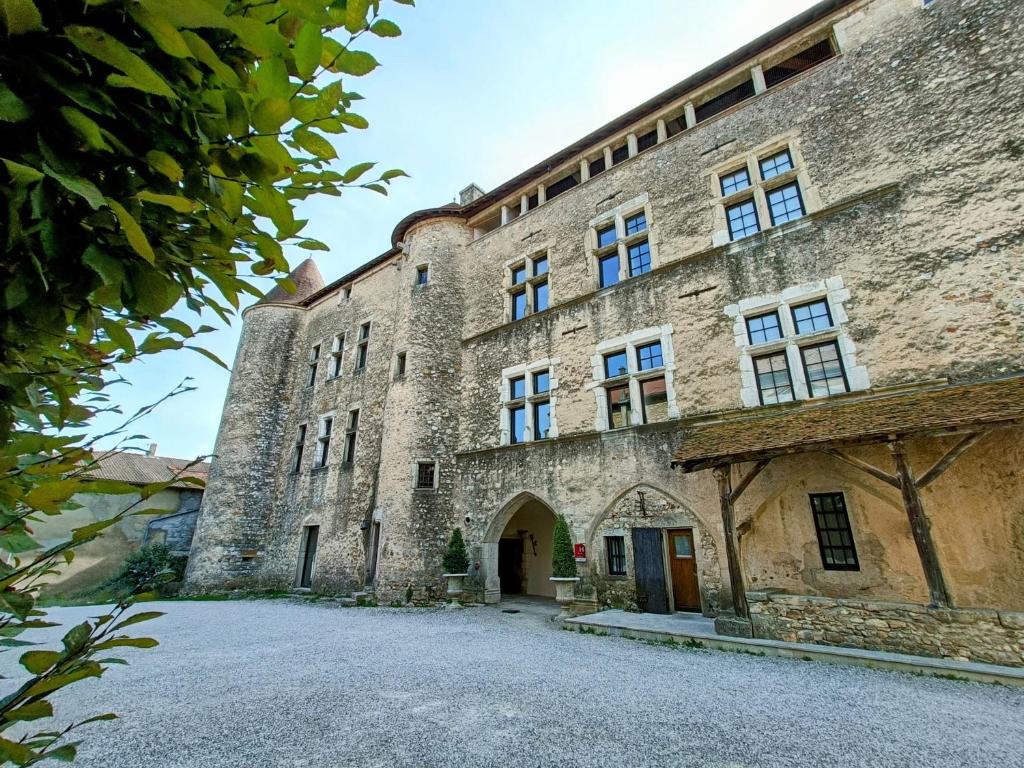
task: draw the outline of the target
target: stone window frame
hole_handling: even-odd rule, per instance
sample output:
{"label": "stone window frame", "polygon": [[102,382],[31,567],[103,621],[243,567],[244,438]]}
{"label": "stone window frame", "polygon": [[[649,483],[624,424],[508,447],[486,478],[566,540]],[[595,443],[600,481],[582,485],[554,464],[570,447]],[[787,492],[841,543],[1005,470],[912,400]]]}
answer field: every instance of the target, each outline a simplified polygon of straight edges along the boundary
{"label": "stone window frame", "polygon": [[401,350],[395,353],[393,372],[393,381],[399,381],[404,379],[407,372],[408,360],[408,354],[406,350]]}
{"label": "stone window frame", "polygon": [[[330,411],[319,416],[317,422],[316,450],[312,470],[321,470],[325,469],[329,466],[330,450],[330,446],[333,441],[335,431],[334,427],[335,415],[335,411]],[[326,428],[328,423],[330,423],[330,427]]]}
{"label": "stone window frame", "polygon": [[335,334],[332,340],[331,353],[331,369],[328,376],[328,381],[339,378],[343,373],[343,362],[344,354],[346,350],[347,333],[343,333]]}
{"label": "stone window frame", "polygon": [[[369,358],[369,345],[374,329],[374,322],[372,318],[367,318],[358,323],[358,330],[356,334],[355,357],[355,367],[353,373],[360,374],[364,372],[368,366]],[[362,330],[366,328],[366,333],[363,337]],[[360,365],[360,359],[362,359],[362,365]]]}
{"label": "stone window frame", "polygon": [[310,349],[307,361],[307,377],[305,389],[315,389],[318,373],[319,363],[321,355],[322,342],[318,341],[310,347]]}
{"label": "stone window frame", "polygon": [[[627,538],[626,531],[621,529],[605,530],[600,533],[600,537],[603,545],[601,549],[600,557],[602,561],[602,575],[606,578],[614,580],[624,580],[628,579],[629,571],[629,560],[628,549],[626,543]],[[611,559],[609,551],[609,539],[613,538],[622,540],[622,571],[614,573],[611,570]]]}
{"label": "stone window frame", "polygon": [[361,403],[356,403],[349,407],[346,418],[343,448],[342,467],[351,467],[354,465],[358,450],[359,423],[361,418]]}
{"label": "stone window frame", "polygon": [[[630,425],[614,429],[627,429],[644,424],[643,407],[632,407],[642,403],[641,385],[645,380],[664,377],[665,381],[668,411],[668,421],[679,418],[680,414],[675,392],[674,379],[676,368],[672,338],[674,326],[667,324],[638,330],[628,334],[599,342],[592,357],[592,381],[583,387],[594,392],[597,407],[594,425],[596,431],[610,431],[607,390],[612,386],[620,386],[628,382],[630,390]],[[642,371],[638,370],[637,348],[653,342],[661,342],[663,363],[661,367]],[[627,361],[627,374],[606,379],[604,368],[605,355],[625,350]]]}
{"label": "stone window frame", "polygon": [[[422,289],[432,284],[433,275],[432,266],[430,260],[416,265],[413,274],[414,279],[413,286],[414,289]],[[420,275],[425,274],[427,279],[423,282],[420,282]]]}
{"label": "stone window frame", "polygon": [[[593,269],[593,282],[596,290],[610,289],[626,281],[655,271],[660,265],[659,242],[658,231],[654,222],[649,194],[645,192],[638,196],[598,215],[589,221],[585,239],[585,249],[588,254],[588,268]],[[651,264],[648,272],[633,276],[629,275],[629,247],[646,239],[648,244]],[[614,253],[618,255],[618,282],[607,286],[601,286],[600,260]],[[625,220],[643,212],[646,220],[646,227],[643,231],[630,235],[626,234]],[[598,248],[598,231],[605,228],[610,224],[614,225],[616,238],[614,244]]]}
{"label": "stone window frame", "polygon": [[[790,222],[784,222],[777,225],[772,224],[770,209],[767,199],[768,194],[779,188],[796,183],[803,209],[802,219],[824,208],[817,185],[812,184],[800,145],[799,135],[795,132],[781,135],[717,164],[706,172],[712,197],[713,217],[712,246],[718,246],[741,242],[747,238],[784,226]],[[758,231],[732,240],[728,224],[726,209],[752,199],[754,203],[758,221]],[[788,151],[794,168],[766,180],[762,179],[760,161],[783,151]],[[742,169],[746,169],[750,183],[749,187],[723,195],[721,178]]]}
{"label": "stone window frame", "polygon": [[[540,441],[556,439],[559,435],[556,409],[559,383],[555,371],[560,362],[559,357],[538,359],[526,364],[509,367],[501,371],[500,397],[502,405],[500,415],[500,445],[514,445],[537,442],[534,436],[534,404],[548,400],[550,413],[550,426],[547,438],[541,438]],[[525,407],[524,441],[514,444],[511,440],[511,415],[513,408]],[[544,393],[533,393],[534,375],[547,371],[549,378],[548,390]],[[521,377],[525,378],[525,394],[523,398],[512,399],[511,394],[511,381]]]}
{"label": "stone window frame", "polygon": [[[526,255],[507,260],[504,265],[504,315],[505,323],[515,322],[535,314],[536,286],[546,282],[548,291],[548,307],[543,312],[552,307],[551,279],[551,250],[549,245],[544,245]],[[522,318],[513,318],[513,309],[514,297],[521,293],[525,293],[525,311]],[[521,283],[513,283],[514,273],[521,267],[526,269],[526,280]],[[542,259],[547,260],[547,271],[536,274],[536,262]]]}
{"label": "stone window frame", "polygon": [[[413,461],[411,466],[412,472],[412,487],[415,492],[436,492],[439,486],[439,461],[435,458],[418,458]],[[419,474],[420,466],[432,465],[433,469],[433,478],[432,485],[428,486],[421,486],[419,483]]]}
{"label": "stone window frame", "polygon": [[[785,352],[793,393],[793,402],[829,397],[810,398],[801,348],[834,341],[837,345],[849,392],[861,391],[871,388],[870,378],[866,367],[857,363],[856,347],[847,330],[849,319],[845,306],[851,296],[841,276],[831,276],[826,279],[790,287],[778,293],[745,298],[724,308],[724,313],[733,320],[734,343],[739,350],[739,364],[741,376],[741,400],[744,407],[762,407],[760,395],[753,359],[774,353]],[[797,335],[791,308],[822,299],[828,303],[832,324],[830,328]],[[746,319],[773,311],[778,313],[782,338],[750,345]]]}
{"label": "stone window frame", "polygon": [[301,472],[302,466],[302,462],[305,456],[305,443],[308,436],[308,422],[302,422],[296,426],[296,436],[291,454],[291,474],[297,474]]}

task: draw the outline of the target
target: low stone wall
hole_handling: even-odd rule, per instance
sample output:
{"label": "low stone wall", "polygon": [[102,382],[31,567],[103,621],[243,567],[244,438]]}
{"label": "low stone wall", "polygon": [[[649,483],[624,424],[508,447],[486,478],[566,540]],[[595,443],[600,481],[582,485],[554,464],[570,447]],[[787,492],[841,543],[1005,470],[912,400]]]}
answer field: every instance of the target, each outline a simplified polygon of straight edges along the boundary
{"label": "low stone wall", "polygon": [[793,642],[807,642],[1024,667],[1024,613],[978,609],[938,609],[914,604],[752,592],[747,595],[755,637]]}

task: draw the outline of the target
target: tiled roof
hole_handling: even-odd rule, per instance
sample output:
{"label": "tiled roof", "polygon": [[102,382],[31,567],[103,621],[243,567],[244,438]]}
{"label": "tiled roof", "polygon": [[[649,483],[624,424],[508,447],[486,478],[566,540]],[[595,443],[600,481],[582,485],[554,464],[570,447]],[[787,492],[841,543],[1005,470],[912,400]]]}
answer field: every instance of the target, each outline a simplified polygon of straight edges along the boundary
{"label": "tiled roof", "polygon": [[307,258],[292,271],[289,276],[297,288],[293,295],[279,285],[275,285],[260,301],[260,303],[283,303],[300,305],[307,298],[324,288],[324,282],[320,272],[312,258]]}
{"label": "tiled roof", "polygon": [[[181,471],[191,462],[181,459],[146,455],[122,451],[105,452],[96,452],[95,457],[97,464],[89,469],[87,474],[91,477],[119,481],[137,485],[144,485],[169,481],[176,477],[192,477],[206,480],[210,469],[209,462],[201,462]],[[201,487],[189,483],[179,482],[170,487],[196,489]]]}
{"label": "tiled roof", "polygon": [[854,398],[845,397],[793,408],[760,408],[750,414],[721,420],[696,423],[684,428],[682,441],[672,457],[672,464],[690,472],[719,464],[750,460],[847,444],[881,442],[891,436],[904,437],[949,432],[977,425],[1024,421],[1024,374],[965,385],[951,385],[894,393],[876,393]]}

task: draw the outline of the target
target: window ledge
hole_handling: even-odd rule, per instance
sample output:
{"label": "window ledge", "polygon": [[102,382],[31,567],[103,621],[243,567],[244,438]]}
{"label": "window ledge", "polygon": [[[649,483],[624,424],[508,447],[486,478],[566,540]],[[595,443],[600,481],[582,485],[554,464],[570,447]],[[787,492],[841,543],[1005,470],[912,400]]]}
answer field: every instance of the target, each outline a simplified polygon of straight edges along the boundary
{"label": "window ledge", "polygon": [[430,493],[437,492],[438,488],[432,487],[426,488],[414,487],[413,490],[414,492],[425,493]]}
{"label": "window ledge", "polygon": [[310,474],[315,474],[322,473],[328,470],[331,465],[327,464],[325,465],[312,467],[310,470]]}

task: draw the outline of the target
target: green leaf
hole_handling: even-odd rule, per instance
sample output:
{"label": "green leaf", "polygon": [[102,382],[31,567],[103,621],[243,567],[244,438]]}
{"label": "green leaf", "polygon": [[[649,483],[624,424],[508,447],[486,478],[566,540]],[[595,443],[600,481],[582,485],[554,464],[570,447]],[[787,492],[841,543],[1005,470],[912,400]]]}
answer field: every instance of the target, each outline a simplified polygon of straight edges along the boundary
{"label": "green leaf", "polygon": [[252,114],[253,124],[259,133],[276,133],[281,126],[291,118],[291,112],[288,99],[279,97],[272,97],[261,100],[254,109]]}
{"label": "green leaf", "polygon": [[296,69],[299,75],[305,80],[310,79],[320,63],[323,43],[323,36],[321,28],[316,24],[306,20],[302,26],[296,38],[294,49],[294,54]]}
{"label": "green leaf", "polygon": [[120,647],[150,648],[155,647],[160,644],[155,639],[149,638],[126,638],[114,638],[97,644],[92,648],[95,650],[103,650]]}
{"label": "green leaf", "polygon": [[178,162],[167,153],[157,150],[151,150],[146,153],[145,159],[148,165],[166,177],[171,181],[176,183],[182,181],[184,174],[182,169]]}
{"label": "green leaf", "polygon": [[335,66],[339,71],[356,76],[362,76],[370,73],[378,66],[378,62],[371,54],[361,51],[343,51],[337,59]]}
{"label": "green leaf", "polygon": [[13,182],[19,186],[25,186],[35,182],[44,177],[44,174],[36,169],[31,167],[8,159],[0,158],[5,166]]}
{"label": "green leaf", "polygon": [[33,651],[28,651],[21,656],[19,660],[20,664],[24,667],[31,673],[38,676],[48,670],[61,660],[63,654],[53,651],[49,651],[35,650]]}
{"label": "green leaf", "polygon": [[188,214],[196,210],[197,204],[183,196],[159,194],[151,192],[147,190],[144,190],[135,196],[141,200],[169,207],[181,213]]}
{"label": "green leaf", "polygon": [[380,178],[384,181],[388,181],[394,178],[401,177],[408,177],[408,174],[402,170],[398,169],[391,169],[382,174]]}
{"label": "green leaf", "polygon": [[32,113],[28,105],[15,94],[10,89],[6,84],[0,81],[0,121],[13,123],[22,121],[28,118]]}
{"label": "green leaf", "polygon": [[85,526],[72,529],[72,540],[75,542],[81,542],[92,538],[97,534],[113,525],[117,524],[121,519],[117,515],[111,518],[94,522]]}
{"label": "green leaf", "polygon": [[354,34],[358,32],[366,26],[366,16],[369,9],[370,0],[347,0],[345,8],[344,26],[349,33]]}
{"label": "green leaf", "polygon": [[360,115],[350,112],[340,112],[337,117],[344,124],[360,129],[366,129],[369,125],[368,121]]}
{"label": "green leaf", "polygon": [[206,66],[222,81],[231,88],[241,88],[241,83],[235,71],[221,60],[205,40],[193,32],[186,30],[180,33],[196,59]]}
{"label": "green leaf", "polygon": [[0,533],[0,547],[13,554],[17,554],[38,549],[40,545],[37,541],[30,536],[23,530],[4,529],[5,532]]}
{"label": "green leaf", "polygon": [[253,77],[253,82],[256,87],[256,93],[260,99],[276,98],[289,99],[293,94],[293,89],[290,83],[286,67],[281,59],[275,58],[261,61]]}
{"label": "green leaf", "polygon": [[59,511],[60,506],[80,490],[83,480],[69,478],[67,479],[47,479],[39,483],[23,498],[23,502],[30,507],[42,511],[54,512]]}
{"label": "green leaf", "polygon": [[352,183],[374,167],[377,164],[373,162],[364,162],[351,167],[343,174],[342,181],[347,184]]}
{"label": "green leaf", "polygon": [[11,721],[29,721],[52,716],[53,712],[52,704],[45,700],[40,700],[13,709],[4,713],[4,719]]}
{"label": "green leaf", "polygon": [[249,133],[249,114],[243,101],[237,92],[233,90],[224,90],[224,96],[226,115],[229,131],[236,139]]}
{"label": "green leaf", "polygon": [[325,138],[315,133],[307,128],[302,128],[297,130],[292,134],[293,138],[301,148],[311,153],[321,160],[329,160],[337,158],[337,153],[333,145]]}
{"label": "green leaf", "polygon": [[73,762],[77,754],[77,745],[82,742],[72,742],[74,743],[65,744],[53,750],[45,752],[48,759],[57,760],[63,762]]}
{"label": "green leaf", "polygon": [[91,626],[87,621],[72,628],[63,638],[62,642],[68,654],[73,654],[83,649],[87,643],[91,635]]}
{"label": "green leaf", "polygon": [[[217,3],[212,3],[205,0],[174,0],[170,3],[166,0],[142,0],[142,4],[147,10],[164,16],[178,28],[229,28],[230,24],[228,18],[216,8]],[[223,8],[225,3],[221,2],[219,7]]]}
{"label": "green leaf", "polygon": [[121,83],[152,94],[163,96],[173,101],[177,101],[177,96],[168,84],[142,59],[133,53],[126,45],[99,29],[91,27],[71,25],[66,27],[64,31],[68,39],[83,52],[125,74],[127,82]]}
{"label": "green leaf", "polygon": [[82,257],[84,263],[99,275],[105,285],[115,287],[119,289],[124,279],[124,270],[120,261],[106,253],[94,245],[89,245]]}
{"label": "green leaf", "polygon": [[199,353],[220,367],[226,370],[230,370],[228,366],[214,353],[204,348],[196,346],[185,345],[184,348],[192,350]]}
{"label": "green leaf", "polygon": [[123,232],[129,244],[137,254],[151,264],[155,264],[155,254],[137,220],[117,201],[107,198],[106,203],[114,212],[121,226]]}
{"label": "green leaf", "polygon": [[316,240],[308,239],[297,243],[298,247],[308,250],[324,251],[328,251],[331,249],[325,244]]}
{"label": "green leaf", "polygon": [[79,134],[90,148],[101,151],[112,152],[112,149],[105,139],[99,125],[89,117],[74,107],[61,107],[60,112],[65,121]]}
{"label": "green leaf", "polygon": [[130,282],[134,296],[131,306],[143,314],[154,316],[162,315],[172,307],[177,302],[181,295],[181,288],[175,281],[162,271],[145,262],[136,262],[130,265]]}
{"label": "green leaf", "polygon": [[44,29],[40,13],[32,0],[0,0],[0,20],[7,31],[7,36],[13,36],[35,31],[40,31]]}
{"label": "green leaf", "polygon": [[123,621],[113,627],[114,632],[122,628],[163,616],[166,613],[158,611],[150,611],[148,612],[142,612],[133,614]]}
{"label": "green leaf", "polygon": [[44,163],[43,171],[46,175],[54,179],[68,190],[86,200],[95,211],[101,208],[104,202],[103,195],[93,183],[83,178],[68,176],[56,171]]}
{"label": "green leaf", "polygon": [[151,11],[139,5],[129,5],[129,12],[132,17],[150,36],[162,51],[176,58],[186,58],[191,56],[191,52],[185,40],[175,26],[166,17]]}
{"label": "green leaf", "polygon": [[370,30],[373,34],[382,37],[397,37],[401,35],[401,30],[397,24],[389,20],[383,19],[379,19],[371,25]]}
{"label": "green leaf", "polygon": [[[12,762],[18,765],[25,765],[35,760],[38,756],[36,752],[22,744],[0,737],[0,765],[8,762]],[[7,2],[10,0],[0,0],[0,3]]]}

